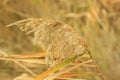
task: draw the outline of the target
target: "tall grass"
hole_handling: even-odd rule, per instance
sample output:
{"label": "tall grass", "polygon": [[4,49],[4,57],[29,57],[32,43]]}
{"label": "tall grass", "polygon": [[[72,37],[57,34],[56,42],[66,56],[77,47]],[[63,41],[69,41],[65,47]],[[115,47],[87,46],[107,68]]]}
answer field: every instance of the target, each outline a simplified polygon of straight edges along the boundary
{"label": "tall grass", "polygon": [[[119,11],[120,7],[119,6],[119,0],[101,0],[97,1],[93,0],[47,0],[26,0],[28,1],[22,0],[10,0],[12,1],[6,0],[1,0],[0,7],[1,12],[0,13],[0,42],[0,47],[1,49],[11,53],[27,52],[32,51],[36,51],[36,47],[35,50],[32,49],[32,45],[27,37],[25,37],[23,33],[16,29],[14,29],[14,31],[7,28],[5,28],[5,25],[15,21],[27,18],[34,17],[45,17],[50,18],[61,21],[72,26],[88,43],[95,59],[100,67],[102,71],[107,78],[109,80],[119,80],[120,68],[119,62],[120,58],[120,49],[119,51],[120,45],[120,31],[119,24],[120,26]],[[97,79],[98,78],[94,78],[90,80]],[[3,36],[4,33],[7,36]],[[24,40],[22,39],[24,36]]]}

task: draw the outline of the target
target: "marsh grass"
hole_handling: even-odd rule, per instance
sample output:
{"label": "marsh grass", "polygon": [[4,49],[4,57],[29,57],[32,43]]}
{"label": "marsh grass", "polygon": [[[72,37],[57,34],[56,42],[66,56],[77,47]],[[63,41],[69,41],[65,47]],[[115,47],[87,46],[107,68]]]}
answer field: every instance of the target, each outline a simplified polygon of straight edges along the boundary
{"label": "marsh grass", "polygon": [[[40,52],[45,48],[37,47],[37,52],[36,50],[36,46],[34,49],[32,45],[32,44],[26,36],[18,29],[12,28],[12,29],[4,27],[8,24],[22,19],[40,17],[44,17],[52,19],[61,21],[72,26],[75,30],[77,32],[86,40],[89,46],[89,47],[93,54],[93,56],[107,79],[110,80],[119,80],[120,68],[119,62],[120,60],[120,54],[119,56],[120,50],[119,51],[120,45],[120,30],[119,26],[120,24],[120,20],[119,18],[120,14],[119,10],[120,8],[119,3],[120,5],[120,0],[68,0],[70,1],[64,0],[26,0],[28,1],[22,0],[1,0],[0,3],[0,49],[10,54],[29,53]],[[1,79],[5,80],[6,79],[12,79],[16,76],[21,74],[17,72],[21,70],[17,68],[16,70],[15,65],[7,64],[7,68],[6,68],[6,63],[6,61],[1,61],[0,71],[4,74],[0,74]],[[100,80],[96,77],[86,77],[92,80]],[[45,69],[40,67],[42,66],[38,66],[42,69],[37,69],[37,70],[39,74],[39,70],[43,70]],[[82,69],[76,69],[79,71]],[[24,72],[23,70],[21,73]],[[28,61],[29,60],[25,61],[28,62]],[[102,27],[101,25],[102,22]],[[13,72],[14,69],[14,73]]]}
{"label": "marsh grass", "polygon": [[[97,69],[97,73],[95,74],[99,74],[103,80],[104,80],[103,76],[100,71],[96,63],[93,59],[88,49],[87,45],[73,29],[69,26],[68,25],[61,22],[55,21],[50,19],[44,18],[38,19],[40,18],[30,18],[32,19],[27,19],[15,22],[10,24],[6,26],[9,27],[10,27],[14,26],[19,28],[19,29],[23,31],[27,34],[31,34],[33,38],[33,43],[35,43],[37,45],[42,45],[47,54],[48,55],[44,56],[46,59],[47,65],[51,66],[52,68],[49,69],[38,76],[35,80],[52,80],[63,74],[72,70],[78,67],[82,64],[84,65],[85,63],[90,62],[91,62],[92,59],[93,64],[94,62],[93,66]],[[87,52],[89,55],[91,59],[85,62],[79,63],[79,59],[81,59],[82,58],[78,58]],[[78,64],[68,69],[61,71],[60,71],[57,73],[55,73],[57,71],[61,69],[61,68],[65,68],[68,65],[73,62],[73,61],[78,62]],[[8,57],[8,59],[15,59],[14,55],[13,57],[11,56],[12,57]],[[4,57],[0,59],[7,59],[7,57]],[[54,73],[55,74],[51,76],[50,75]],[[21,57],[17,58],[20,59],[20,58]],[[24,55],[23,58],[25,57]],[[32,57],[31,55],[30,57]],[[33,57],[35,57],[34,55]]]}

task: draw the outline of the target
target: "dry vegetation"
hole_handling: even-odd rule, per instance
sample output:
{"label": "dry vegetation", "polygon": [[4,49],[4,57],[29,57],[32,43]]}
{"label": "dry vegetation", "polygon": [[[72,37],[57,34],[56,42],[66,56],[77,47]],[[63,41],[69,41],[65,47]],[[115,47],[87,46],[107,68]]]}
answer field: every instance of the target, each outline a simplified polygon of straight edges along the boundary
{"label": "dry vegetation", "polygon": [[[118,0],[0,0],[0,51],[1,55],[7,55],[22,53],[30,53],[41,52],[43,51],[43,47],[37,46],[33,47],[31,42],[30,39],[33,35],[29,36],[25,36],[25,34],[18,29],[16,28],[8,28],[4,25],[8,25],[10,23],[20,20],[28,18],[42,18],[44,17],[56,20],[61,21],[71,26],[86,40],[93,55],[102,72],[108,80],[119,80],[120,68],[120,49],[119,51],[120,45],[120,26],[120,1]],[[45,65],[40,65],[28,63],[23,63],[21,64],[26,64],[23,70],[18,62],[4,61],[0,61],[0,69],[1,73],[0,74],[0,78],[3,80],[12,80],[17,76],[21,75],[23,73],[28,73],[28,72],[32,75],[36,75],[29,70],[25,71],[26,66],[36,73],[38,74],[41,72],[45,71],[48,67]],[[90,80],[99,80],[98,77],[88,77],[90,76],[86,77]],[[76,70],[80,71],[83,69],[78,69]]]}
{"label": "dry vegetation", "polygon": [[55,21],[50,19],[42,18],[38,19],[40,18],[34,18],[30,19],[27,19],[16,22],[9,25],[7,26],[10,27],[15,26],[20,28],[21,30],[26,32],[26,34],[30,34],[33,35],[33,43],[36,45],[42,46],[42,47],[45,51],[47,54],[46,59],[48,63],[50,66],[54,66],[55,65],[61,61],[66,59],[71,56],[75,54],[81,54],[87,51],[88,49],[87,45],[73,29],[69,26],[61,22]]}

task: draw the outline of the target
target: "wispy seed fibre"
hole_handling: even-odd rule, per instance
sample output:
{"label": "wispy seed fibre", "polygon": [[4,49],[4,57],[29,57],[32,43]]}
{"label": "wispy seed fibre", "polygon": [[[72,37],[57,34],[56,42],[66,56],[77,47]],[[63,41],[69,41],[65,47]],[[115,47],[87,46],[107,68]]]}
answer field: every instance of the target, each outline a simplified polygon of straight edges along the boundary
{"label": "wispy seed fibre", "polygon": [[39,45],[43,45],[43,46],[45,49],[47,53],[46,60],[50,66],[53,66],[58,63],[65,59],[66,59],[71,56],[75,54],[81,54],[86,51],[87,51],[87,46],[86,44],[74,30],[69,26],[61,22],[52,20],[50,19],[44,18],[38,19],[40,18],[30,18],[32,19],[27,19],[19,21],[16,22],[9,25],[8,26],[8,27],[15,26],[19,27],[21,30],[26,32],[26,34],[30,34],[34,35],[33,39],[33,43]]}

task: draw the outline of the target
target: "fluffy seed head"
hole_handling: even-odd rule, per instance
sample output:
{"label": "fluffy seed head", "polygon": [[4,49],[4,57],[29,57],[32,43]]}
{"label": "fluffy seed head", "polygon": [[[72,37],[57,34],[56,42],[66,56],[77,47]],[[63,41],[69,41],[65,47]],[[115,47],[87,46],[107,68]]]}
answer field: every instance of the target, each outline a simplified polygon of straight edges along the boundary
{"label": "fluffy seed head", "polygon": [[12,26],[16,26],[20,28],[21,30],[26,32],[26,34],[32,34],[34,36],[33,39],[33,43],[38,45],[42,45],[45,49],[47,53],[46,60],[50,66],[53,66],[63,60],[75,54],[81,54],[86,51],[87,51],[87,46],[86,44],[74,30],[69,26],[61,22],[52,20],[51,19],[41,18],[42,19],[36,18],[30,18],[32,19],[27,19],[19,21],[16,22],[9,25],[8,26],[8,27]]}

